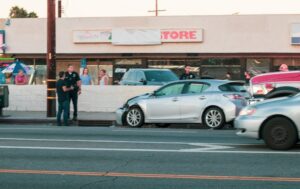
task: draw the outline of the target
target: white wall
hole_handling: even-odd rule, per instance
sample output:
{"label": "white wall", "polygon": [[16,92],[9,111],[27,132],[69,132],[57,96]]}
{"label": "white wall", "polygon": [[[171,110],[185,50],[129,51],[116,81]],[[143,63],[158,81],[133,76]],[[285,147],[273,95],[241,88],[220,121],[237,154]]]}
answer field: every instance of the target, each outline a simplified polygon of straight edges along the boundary
{"label": "white wall", "polygon": [[[82,95],[79,96],[79,111],[92,112],[114,112],[118,108],[124,104],[128,99],[137,95],[146,93],[151,92],[158,87],[152,86],[106,86],[102,87],[98,86],[82,86]],[[46,85],[27,85],[25,86],[9,85],[10,98],[9,104],[9,108],[6,108],[6,110],[17,111],[46,111]]]}
{"label": "white wall", "polygon": [[[99,18],[65,18],[57,19],[57,53],[76,53],[80,54],[99,53],[299,53],[300,46],[292,46],[290,43],[290,37],[291,23],[300,23],[300,15],[221,15],[219,16],[173,16],[151,17],[129,17]],[[72,33],[75,30],[102,30],[116,28],[128,28],[148,28],[157,29],[192,28],[202,28],[204,32],[204,41],[201,43],[163,43],[162,45],[146,46],[114,46],[110,44],[73,44]],[[11,25],[4,28],[7,32],[8,53],[46,53],[46,19],[12,19]]]}

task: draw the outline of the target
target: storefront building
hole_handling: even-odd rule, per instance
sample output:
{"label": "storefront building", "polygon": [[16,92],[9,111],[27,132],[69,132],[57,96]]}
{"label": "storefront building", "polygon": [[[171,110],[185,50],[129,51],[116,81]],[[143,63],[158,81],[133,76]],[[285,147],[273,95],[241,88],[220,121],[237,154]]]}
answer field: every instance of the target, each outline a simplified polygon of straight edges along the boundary
{"label": "storefront building", "polygon": [[[111,79],[110,83],[115,84],[119,81],[125,71],[130,68],[169,68],[179,75],[183,72],[185,64],[191,66],[194,73],[199,77],[209,76],[223,80],[227,72],[231,73],[233,79],[244,80],[244,71],[248,71],[253,75],[265,72],[276,71],[281,64],[287,64],[291,70],[300,70],[300,15],[229,15],[227,16],[179,16],[157,17],[125,17],[103,18],[63,18],[57,19],[56,32],[57,71],[65,70],[68,64],[73,64],[78,71],[81,66],[88,67],[94,84],[98,83],[97,78],[99,69],[106,69]],[[44,84],[46,75],[46,19],[27,19],[11,19],[8,24],[4,26],[6,50],[5,54],[19,59],[28,65],[32,65],[35,70],[33,84]]]}

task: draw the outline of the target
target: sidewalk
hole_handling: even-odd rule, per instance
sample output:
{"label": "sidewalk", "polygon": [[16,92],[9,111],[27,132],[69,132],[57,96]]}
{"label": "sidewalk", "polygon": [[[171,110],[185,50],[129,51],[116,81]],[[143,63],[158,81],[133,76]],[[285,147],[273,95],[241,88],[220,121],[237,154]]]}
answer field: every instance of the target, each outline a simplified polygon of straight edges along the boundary
{"label": "sidewalk", "polygon": [[[27,124],[25,125],[32,124],[47,124],[52,125],[56,124],[56,118],[50,118],[46,117],[46,112],[21,111],[7,111],[3,110],[3,115],[0,119],[0,124]],[[72,122],[72,125],[83,126],[110,126],[114,124],[115,118],[115,113],[113,112],[79,112],[78,115],[78,121],[74,122]]]}

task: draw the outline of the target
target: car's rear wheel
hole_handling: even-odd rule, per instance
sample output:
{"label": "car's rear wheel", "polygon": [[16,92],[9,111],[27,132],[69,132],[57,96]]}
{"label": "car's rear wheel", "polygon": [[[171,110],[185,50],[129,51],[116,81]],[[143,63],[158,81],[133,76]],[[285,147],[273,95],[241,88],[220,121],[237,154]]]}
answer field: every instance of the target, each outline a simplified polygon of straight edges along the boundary
{"label": "car's rear wheel", "polygon": [[222,129],[224,127],[225,123],[225,116],[223,112],[220,108],[214,107],[212,107],[208,109],[204,112],[202,119],[202,123],[205,127],[215,129]]}
{"label": "car's rear wheel", "polygon": [[141,109],[137,107],[132,107],[134,108],[130,108],[126,115],[126,122],[128,126],[133,127],[141,127],[144,123],[144,115]]}
{"label": "car's rear wheel", "polygon": [[277,118],[273,118],[265,123],[265,124],[262,131],[262,137],[268,147],[275,150],[287,150],[292,148],[297,142],[298,138],[297,131],[292,122],[286,118],[282,117],[275,117]]}

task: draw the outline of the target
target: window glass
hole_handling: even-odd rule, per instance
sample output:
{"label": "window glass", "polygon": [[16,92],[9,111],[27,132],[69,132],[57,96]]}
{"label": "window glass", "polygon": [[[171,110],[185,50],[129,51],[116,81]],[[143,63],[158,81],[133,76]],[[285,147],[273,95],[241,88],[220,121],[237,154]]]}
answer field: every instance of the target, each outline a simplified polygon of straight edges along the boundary
{"label": "window glass", "polygon": [[188,88],[187,92],[185,93],[190,94],[197,94],[201,93],[209,87],[208,85],[200,83],[191,83]]}
{"label": "window glass", "polygon": [[183,88],[185,84],[183,83],[178,83],[180,84],[176,84],[170,85],[160,90],[155,94],[158,96],[171,96],[180,95],[182,92]]}
{"label": "window glass", "polygon": [[147,81],[156,82],[169,82],[178,80],[178,78],[173,72],[169,71],[162,71],[164,70],[159,71],[155,70],[150,70],[152,71],[148,70],[150,71],[145,71],[145,73]]}
{"label": "window glass", "polygon": [[127,73],[127,77],[126,80],[130,81],[134,81],[136,78],[136,71],[130,71]]}
{"label": "window glass", "polygon": [[228,92],[241,92],[246,91],[246,89],[244,85],[245,84],[239,83],[229,83],[219,86],[219,88],[221,91]]}
{"label": "window glass", "polygon": [[247,70],[250,74],[251,75],[255,76],[256,75],[264,73],[270,72],[270,66],[271,60],[269,59],[247,59]]}
{"label": "window glass", "polygon": [[144,76],[143,72],[139,71],[136,73],[136,80],[139,82],[145,79]]}
{"label": "window glass", "polygon": [[285,58],[287,59],[274,59],[274,67],[275,69],[273,70],[278,71],[279,69],[279,68],[282,64],[286,64],[287,65],[289,70],[291,71],[296,70],[300,70],[300,59],[291,59]]}

